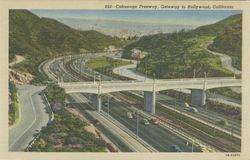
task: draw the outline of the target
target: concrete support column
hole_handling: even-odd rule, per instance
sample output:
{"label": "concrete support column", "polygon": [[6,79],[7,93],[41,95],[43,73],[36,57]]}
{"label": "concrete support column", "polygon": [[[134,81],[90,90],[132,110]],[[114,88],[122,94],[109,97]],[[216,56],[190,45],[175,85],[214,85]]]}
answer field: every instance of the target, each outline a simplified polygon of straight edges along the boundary
{"label": "concrete support column", "polygon": [[191,96],[192,98],[191,103],[198,106],[202,106],[206,104],[206,94],[204,90],[196,89],[192,89],[191,92]]}
{"label": "concrete support column", "polygon": [[101,96],[97,94],[93,94],[91,99],[92,103],[96,108],[96,109],[99,113],[101,110],[101,104],[102,106],[101,100]]}
{"label": "concrete support column", "polygon": [[155,109],[156,97],[155,92],[152,92],[144,91],[144,107],[145,111],[155,114]]}

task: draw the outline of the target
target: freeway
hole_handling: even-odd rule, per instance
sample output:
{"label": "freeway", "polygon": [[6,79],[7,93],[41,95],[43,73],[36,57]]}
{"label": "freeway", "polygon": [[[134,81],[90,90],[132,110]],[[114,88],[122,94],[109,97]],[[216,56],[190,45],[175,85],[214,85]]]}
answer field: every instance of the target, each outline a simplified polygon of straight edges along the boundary
{"label": "freeway", "polygon": [[[183,104],[184,102],[179,101],[176,99],[172,97],[170,97],[164,94],[158,93],[156,97],[156,101],[161,104],[166,105],[172,109],[186,114],[192,118],[197,118],[204,121],[205,122],[210,124],[208,125],[218,128],[226,129],[228,131],[227,132],[231,133],[233,126],[233,130],[234,134],[238,135],[240,139],[241,131],[241,121],[232,118],[228,116],[223,115],[206,109],[201,107],[197,107],[198,112],[197,113],[193,113],[188,110],[190,109],[186,107],[182,107],[184,106]],[[224,126],[220,126],[217,124],[220,120],[224,120],[228,122],[228,125]],[[143,98],[143,93],[139,92],[135,93],[136,92],[131,92],[131,93],[140,97]]]}
{"label": "freeway", "polygon": [[[78,93],[79,94],[72,94],[69,96],[72,98],[68,101],[72,101],[75,103],[70,103],[67,105],[70,105],[76,107],[84,112],[86,117],[91,118],[88,116],[91,116],[92,120],[96,119],[99,121],[100,125],[96,125],[96,127],[104,133],[106,133],[106,136],[112,139],[112,142],[122,151],[127,151],[144,152],[157,151],[153,148],[148,146],[150,146],[149,144],[143,145],[147,142],[140,143],[140,142],[136,137],[132,135],[128,132],[126,131],[126,127],[111,120],[99,113],[94,110],[92,106],[87,103],[79,103],[80,102],[82,102],[82,99],[86,100],[86,97]],[[77,101],[78,103],[76,103],[74,101]],[[87,113],[88,115],[85,114]]]}
{"label": "freeway", "polygon": [[[142,119],[147,118],[143,116],[145,115],[140,115],[138,136],[160,152],[173,152],[172,147],[173,145],[177,145],[181,148],[183,152],[191,152],[192,150],[192,144],[189,143],[185,140],[159,125],[155,125],[150,123],[150,125],[145,125],[142,121]],[[133,113],[133,111],[130,106],[129,106],[125,104],[117,97],[115,97],[115,99],[110,100],[109,112],[107,112],[107,108],[103,108],[103,110],[115,119],[128,128],[128,129],[136,134],[136,127],[137,121],[135,117],[137,116],[132,116],[135,118],[129,119],[125,113],[129,112]],[[82,95],[81,99],[82,99],[86,98],[87,94],[80,94]],[[193,151],[196,152],[198,151],[197,147],[193,146]]]}
{"label": "freeway", "polygon": [[[68,74],[67,76],[71,76],[71,73],[69,73],[69,72],[67,73]],[[223,150],[228,150],[228,149],[223,149]],[[63,66],[60,66],[63,67]],[[239,150],[237,149],[237,150]],[[79,79],[78,79],[79,80]],[[203,137],[204,138],[204,137]],[[204,139],[203,139],[204,140]]]}
{"label": "freeway", "polygon": [[16,87],[18,88],[18,89],[20,109],[20,121],[13,126],[12,125],[9,129],[9,151],[22,151],[27,147],[29,143],[33,138],[34,134],[38,133],[40,129],[44,126],[46,126],[48,121],[49,121],[49,116],[46,112],[46,106],[45,106],[41,96],[39,94],[40,91],[44,89],[44,87],[40,87],[28,85],[20,85]]}
{"label": "freeway", "polygon": [[[143,138],[146,138],[145,142],[146,141],[150,143],[154,143],[154,147],[157,147],[157,151],[158,149],[161,151],[171,151],[171,146],[175,144],[178,145],[180,145],[183,150],[184,151],[188,152],[192,151],[192,147],[191,144],[187,145],[187,141],[186,141],[170,132],[167,130],[158,126],[154,126],[152,125],[150,126],[143,126],[141,127],[143,132],[139,132]],[[56,69],[54,68],[57,68],[57,71],[61,72],[62,73],[67,74],[68,77],[73,78],[69,73],[62,68],[63,67],[65,67],[59,64],[63,62],[58,62],[60,61],[52,63],[50,66],[49,66],[52,71],[56,72]],[[130,124],[129,127],[130,130],[134,131],[134,129],[132,125],[125,120],[118,119],[118,121],[124,125],[126,125]],[[124,111],[122,110],[120,111],[116,109],[115,111],[111,110],[110,114],[113,114],[116,120],[118,117],[114,115],[116,115]],[[89,102],[85,99],[87,98],[82,97],[81,100],[83,100],[83,102]],[[155,143],[154,140],[154,136],[158,137],[158,139]],[[123,108],[124,104],[122,105],[118,104],[119,108]],[[194,151],[197,151],[197,149],[198,148],[194,147]],[[148,132],[150,132],[149,134],[149,136],[146,134],[143,134]],[[164,140],[161,140],[162,137],[164,137]],[[158,132],[153,131],[156,129]],[[118,111],[120,112],[118,113],[114,113]],[[57,67],[61,68],[60,69],[60,71],[58,68]],[[150,128],[152,130],[147,130]],[[133,122],[135,121],[134,119]]]}

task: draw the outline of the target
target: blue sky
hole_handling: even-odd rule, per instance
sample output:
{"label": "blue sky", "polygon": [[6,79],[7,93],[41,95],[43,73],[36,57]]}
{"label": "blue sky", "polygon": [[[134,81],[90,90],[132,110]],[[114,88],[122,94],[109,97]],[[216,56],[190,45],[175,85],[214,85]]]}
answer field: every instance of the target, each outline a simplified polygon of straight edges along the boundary
{"label": "blue sky", "polygon": [[148,23],[167,24],[196,25],[196,26],[213,23],[223,19],[231,15],[242,13],[242,11],[236,10],[29,10],[40,17],[60,18],[64,18],[87,19],[101,20],[124,21],[128,21],[142,23]]}

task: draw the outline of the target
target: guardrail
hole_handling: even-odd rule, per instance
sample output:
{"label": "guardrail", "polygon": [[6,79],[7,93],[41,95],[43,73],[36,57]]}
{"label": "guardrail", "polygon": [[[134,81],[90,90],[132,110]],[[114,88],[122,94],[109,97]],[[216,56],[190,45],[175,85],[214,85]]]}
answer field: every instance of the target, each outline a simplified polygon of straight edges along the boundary
{"label": "guardrail", "polygon": [[[48,101],[46,96],[42,90],[41,92],[40,92],[43,98],[45,99],[46,103],[49,107],[51,112],[49,114],[49,119],[48,123],[51,123],[54,119],[54,114],[51,107],[49,102]],[[26,148],[25,151],[29,151],[30,147],[31,149],[32,147],[40,137],[41,135],[41,129],[40,131],[31,141]]]}

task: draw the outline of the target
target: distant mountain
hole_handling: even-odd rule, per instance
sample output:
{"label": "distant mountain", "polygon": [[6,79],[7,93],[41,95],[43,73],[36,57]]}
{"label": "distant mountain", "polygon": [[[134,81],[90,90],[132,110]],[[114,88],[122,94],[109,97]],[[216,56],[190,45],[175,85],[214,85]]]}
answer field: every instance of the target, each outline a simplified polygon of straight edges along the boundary
{"label": "distant mountain", "polygon": [[178,31],[184,28],[187,29],[193,29],[197,27],[198,26],[190,25],[169,24],[159,23],[138,22],[130,21],[106,20],[107,19],[91,19],[71,18],[57,18],[57,20],[63,23],[76,29],[82,30],[86,30],[93,29],[109,35],[121,37],[135,36],[150,35],[158,33],[169,33]]}
{"label": "distant mountain", "polygon": [[238,15],[233,15],[218,22],[213,24],[202,26],[199,27],[192,31],[191,32],[192,34],[201,35],[209,35],[218,36],[218,34],[220,34],[224,32],[226,28],[234,26],[241,25],[242,21],[242,15],[240,14],[236,14]]}
{"label": "distant mountain", "polygon": [[[216,23],[199,27],[193,30],[187,31],[183,30],[175,33],[159,34],[148,36],[144,36],[137,41],[124,47],[123,57],[127,58],[131,58],[132,50],[136,48],[142,51],[149,52],[150,54],[140,61],[142,62],[137,67],[138,70],[149,75],[155,74],[160,78],[192,77],[192,76],[203,77],[205,72],[209,73],[209,76],[224,76],[231,75],[231,73],[221,67],[221,63],[219,58],[207,53],[204,49],[209,43],[214,42],[210,47],[212,50],[224,52],[222,53],[233,55],[233,61],[237,64],[241,64],[241,28],[242,14],[231,16]],[[147,68],[146,72],[145,66]]]}
{"label": "distant mountain", "polygon": [[121,46],[121,42],[118,38],[114,38],[95,31],[81,31],[71,28],[68,26],[53,19],[45,18],[41,18],[26,10],[9,10],[9,47],[10,61],[13,59],[15,54],[23,55],[27,58],[34,58],[45,59],[52,56],[57,55],[64,54],[68,52],[79,53],[80,50],[86,50],[84,51],[94,52],[103,51],[104,48],[110,45]]}

